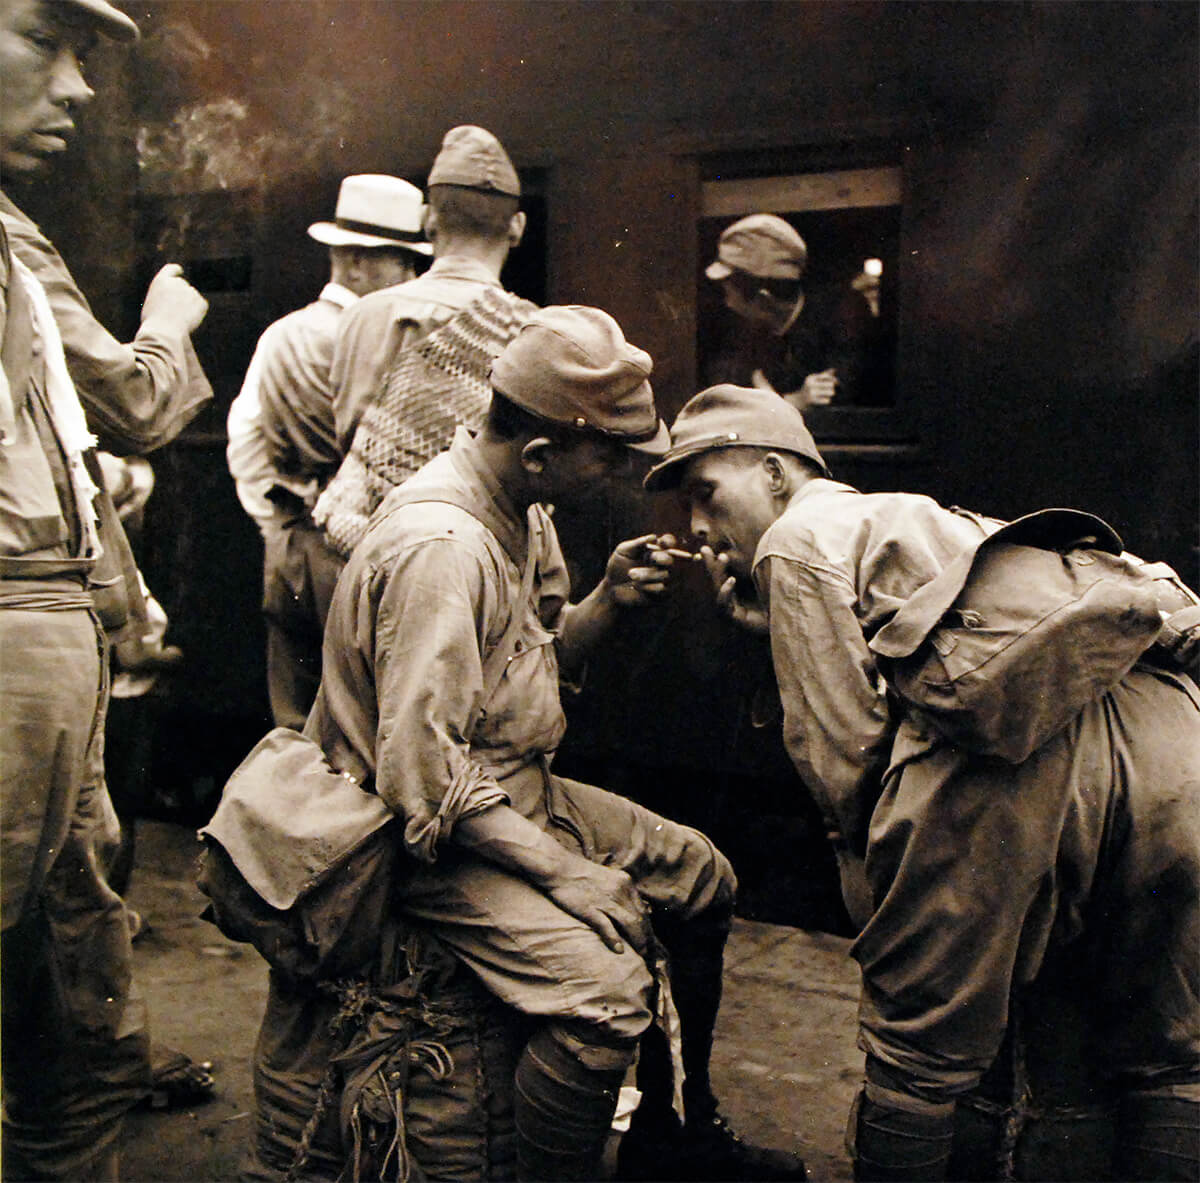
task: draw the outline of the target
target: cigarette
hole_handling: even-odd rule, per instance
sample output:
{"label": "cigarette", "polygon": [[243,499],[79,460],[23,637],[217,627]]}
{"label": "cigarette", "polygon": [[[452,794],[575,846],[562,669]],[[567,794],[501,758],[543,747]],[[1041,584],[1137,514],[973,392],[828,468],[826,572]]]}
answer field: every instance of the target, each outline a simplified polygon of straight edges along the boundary
{"label": "cigarette", "polygon": [[701,560],[702,554],[692,552],[677,548],[648,544],[647,551],[654,553],[665,553],[675,558],[694,560]]}

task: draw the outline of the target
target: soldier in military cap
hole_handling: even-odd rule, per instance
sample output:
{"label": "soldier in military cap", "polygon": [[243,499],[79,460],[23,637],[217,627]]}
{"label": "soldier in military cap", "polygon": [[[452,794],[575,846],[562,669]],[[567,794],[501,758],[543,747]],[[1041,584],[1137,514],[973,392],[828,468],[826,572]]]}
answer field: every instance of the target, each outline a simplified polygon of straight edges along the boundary
{"label": "soldier in military cap", "polygon": [[741,218],[724,229],[718,242],[717,257],[705,268],[705,275],[720,286],[724,302],[735,318],[727,332],[718,335],[730,343],[717,347],[706,376],[711,383],[729,382],[774,391],[800,409],[858,401],[872,317],[866,300],[849,286],[840,291],[805,285],[809,249],[797,230],[776,214],[758,213]]}
{"label": "soldier in military cap", "polygon": [[[521,183],[506,150],[491,132],[471,124],[448,130],[428,176],[424,230],[433,247],[434,264],[419,278],[372,293],[342,317],[331,370],[337,437],[343,452],[347,452],[365,407],[381,392],[399,354],[411,349],[490,290],[494,294],[505,294],[499,276],[509,253],[522,239],[527,218],[520,208]],[[487,400],[469,425],[477,426]],[[449,445],[448,433],[433,453]]]}
{"label": "soldier in military cap", "polygon": [[[116,819],[103,780],[102,739],[108,691],[106,635],[146,617],[135,567],[94,454],[95,434],[125,453],[147,450],[171,439],[212,394],[189,343],[208,306],[172,264],[160,271],[147,292],[141,326],[132,343],[119,343],[97,322],[57,251],[7,194],[10,181],[37,175],[69,146],[78,110],[93,98],[80,64],[99,35],[132,42],[139,33],[131,18],[104,0],[0,0],[0,255],[0,319],[4,377],[0,398],[0,801],[3,807],[3,1177],[74,1180],[116,1179],[122,1119],[152,1084],[143,1005],[131,990],[130,916],[104,878],[104,860],[116,844]],[[189,1063],[199,1085],[211,1092],[212,1079]]]}
{"label": "soldier in military cap", "polygon": [[[832,479],[799,410],[769,392],[720,384],[689,400],[673,423],[671,449],[646,478],[649,489],[680,489],[724,608],[737,622],[768,633],[784,711],[784,740],[795,767],[817,803],[838,856],[847,908],[862,930],[851,951],[863,974],[859,1044],[867,1053],[865,1080],[850,1123],[858,1180],[1009,1178],[1014,1156],[1044,1178],[1195,1179],[1200,1171],[1200,973],[1195,953],[1200,923],[1200,691],[1173,655],[1148,651],[1163,606],[1180,625],[1195,628],[1197,600],[1159,563],[1147,632],[1120,671],[1085,692],[1029,751],[991,752],[959,731],[912,701],[912,685],[883,679],[885,657],[905,654],[894,632],[929,590],[957,578],[938,604],[951,603],[974,556],[1036,519],[1079,518],[1116,553],[1121,543],[1102,521],[1070,511],[1049,511],[1006,526],[907,492],[863,493]],[[990,613],[934,614],[932,644],[946,658],[926,705],[948,700],[952,673],[989,677],[979,646],[1010,647],[1023,630],[1020,606],[1037,592],[1029,575],[994,586]],[[1029,668],[1021,685],[988,684],[1002,700],[1002,740],[1068,693],[1066,670],[1099,668],[1084,632],[1064,636],[1061,660],[1044,657],[1051,690],[1037,690]],[[980,1149],[986,1122],[999,1120],[993,1135],[995,1155]],[[1123,600],[1114,611],[1124,634],[1135,611]],[[1083,571],[1098,561],[1085,549],[1079,559]],[[1141,561],[1125,556],[1134,579]],[[1067,564],[1051,550],[1054,570]]]}
{"label": "soldier in military cap", "polygon": [[[591,504],[598,485],[626,469],[631,451],[660,455],[667,438],[652,401],[649,355],[625,341],[617,322],[597,308],[551,307],[536,313],[491,366],[492,401],[477,435],[460,427],[449,448],[385,498],[339,580],[327,625],[322,682],[304,733],[319,743],[331,766],[369,784],[401,821],[405,857],[399,906],[453,951],[492,993],[536,1022],[515,1072],[519,1178],[534,1180],[595,1179],[622,1080],[656,1011],[651,913],[667,915],[693,938],[671,970],[705,987],[677,992],[695,1153],[687,1165],[660,1158],[655,1178],[768,1178],[718,1119],[708,1085],[708,1055],[720,992],[721,956],[732,915],[735,881],[730,865],[706,837],[613,794],[553,775],[549,763],[565,732],[558,676],[577,674],[587,652],[626,614],[651,602],[666,588],[673,539],[649,535],[618,544],[596,589],[574,605],[562,553],[546,506]],[[288,1034],[311,1008],[311,996],[274,974],[262,1038],[263,1073],[278,1081],[313,1059]],[[789,1158],[790,1178],[803,1178],[803,1164]]]}

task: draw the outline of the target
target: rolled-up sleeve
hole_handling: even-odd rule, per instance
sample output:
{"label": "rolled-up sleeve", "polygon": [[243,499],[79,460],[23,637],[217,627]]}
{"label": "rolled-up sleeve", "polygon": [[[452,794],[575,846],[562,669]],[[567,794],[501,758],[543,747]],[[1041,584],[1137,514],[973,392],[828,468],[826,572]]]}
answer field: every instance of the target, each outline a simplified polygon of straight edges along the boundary
{"label": "rolled-up sleeve", "polygon": [[132,343],[122,344],[99,323],[57,251],[33,224],[9,214],[5,219],[14,253],[33,271],[45,290],[61,336],[68,366],[91,427],[106,448],[119,454],[148,452],[171,441],[212,397],[212,390],[194,352],[189,335],[151,318],[141,325]]}
{"label": "rolled-up sleeve", "polygon": [[480,556],[453,539],[437,538],[411,545],[378,570],[362,590],[371,597],[375,630],[373,641],[379,721],[376,743],[376,792],[403,819],[405,844],[416,857],[431,862],[460,819],[509,800],[494,778],[471,758],[468,737],[485,695],[482,653],[489,618],[497,609]]}
{"label": "rolled-up sleeve", "polygon": [[769,606],[772,655],[784,709],[784,739],[788,754],[827,818],[856,849],[864,844],[873,794],[861,791],[866,784],[881,777],[888,761],[893,730],[884,685],[877,672],[855,610],[856,592],[848,575],[836,568],[774,555],[763,558],[754,575]]}

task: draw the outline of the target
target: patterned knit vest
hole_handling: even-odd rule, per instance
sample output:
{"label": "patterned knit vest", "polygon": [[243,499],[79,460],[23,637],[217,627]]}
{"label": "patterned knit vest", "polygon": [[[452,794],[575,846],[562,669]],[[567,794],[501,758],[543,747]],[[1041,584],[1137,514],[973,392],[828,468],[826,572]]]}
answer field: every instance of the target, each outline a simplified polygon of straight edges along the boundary
{"label": "patterned knit vest", "polygon": [[377,396],[368,403],[353,436],[350,451],[315,506],[313,516],[333,548],[346,558],[364,533],[370,517],[388,492],[449,446],[457,425],[474,430],[481,425],[491,398],[489,367],[537,306],[499,288],[489,287],[472,303],[413,347],[401,352],[386,375]]}

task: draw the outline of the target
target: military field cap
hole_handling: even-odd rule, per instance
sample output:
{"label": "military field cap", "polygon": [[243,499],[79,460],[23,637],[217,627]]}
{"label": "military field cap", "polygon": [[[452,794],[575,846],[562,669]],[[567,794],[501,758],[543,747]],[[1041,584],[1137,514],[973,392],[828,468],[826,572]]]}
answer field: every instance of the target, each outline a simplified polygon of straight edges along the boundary
{"label": "military field cap", "polygon": [[472,125],[462,125],[447,131],[428,178],[428,185],[447,184],[519,197],[521,192],[519,179],[510,159],[497,138],[485,129]]}
{"label": "military field cap", "polygon": [[140,34],[137,24],[126,14],[106,0],[51,0],[52,5],[68,11],[74,10],[79,14],[91,19],[100,33],[119,41],[130,42],[137,40]]}
{"label": "military field cap", "polygon": [[683,462],[708,451],[723,448],[743,446],[762,447],[790,452],[814,462],[826,477],[830,474],[800,411],[774,392],[722,384],[707,389],[694,396],[680,411],[671,429],[671,445],[663,460],[650,470],[644,481],[645,488],[655,491],[677,486],[681,478]]}
{"label": "military field cap", "polygon": [[664,423],[659,419],[648,379],[653,365],[649,354],[627,342],[617,322],[603,310],[583,306],[551,306],[540,310],[526,323],[491,366],[491,384],[497,392],[541,419],[600,435],[656,457],[665,454],[670,436]]}
{"label": "military field cap", "polygon": [[427,256],[433,253],[432,245],[425,240],[422,226],[423,198],[420,189],[401,178],[378,174],[359,174],[346,177],[341,183],[333,222],[323,221],[312,224],[307,231],[314,240],[333,246],[399,247]]}
{"label": "military field cap", "polygon": [[718,246],[718,258],[706,268],[707,278],[717,281],[727,278],[736,270],[761,278],[800,279],[805,271],[807,260],[807,247],[801,236],[783,219],[773,214],[753,214],[734,222],[722,232]]}

